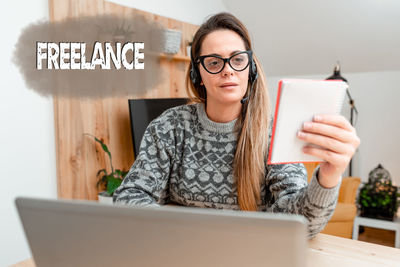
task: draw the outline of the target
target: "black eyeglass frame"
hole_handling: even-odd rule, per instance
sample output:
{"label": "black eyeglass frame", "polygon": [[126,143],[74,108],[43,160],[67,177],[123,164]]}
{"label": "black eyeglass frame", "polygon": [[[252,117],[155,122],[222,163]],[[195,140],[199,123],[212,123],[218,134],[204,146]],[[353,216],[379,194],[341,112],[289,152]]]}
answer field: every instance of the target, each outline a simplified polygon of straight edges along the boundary
{"label": "black eyeglass frame", "polygon": [[[221,72],[225,67],[225,65],[228,61],[229,66],[234,70],[237,71],[243,71],[249,66],[251,61],[252,61],[252,52],[251,50],[247,50],[245,51],[241,51],[236,53],[232,55],[228,58],[222,58],[221,56],[217,55],[207,55],[199,56],[196,61],[197,65],[199,62],[207,72],[211,74],[217,74]],[[221,59],[224,63],[221,69],[217,72],[213,72],[209,71],[205,66],[204,61],[204,59],[208,57],[213,57]],[[249,58],[249,60],[247,64],[243,69],[239,70],[238,70],[232,66],[230,61],[231,59],[232,58],[243,53],[244,53],[248,54]]]}

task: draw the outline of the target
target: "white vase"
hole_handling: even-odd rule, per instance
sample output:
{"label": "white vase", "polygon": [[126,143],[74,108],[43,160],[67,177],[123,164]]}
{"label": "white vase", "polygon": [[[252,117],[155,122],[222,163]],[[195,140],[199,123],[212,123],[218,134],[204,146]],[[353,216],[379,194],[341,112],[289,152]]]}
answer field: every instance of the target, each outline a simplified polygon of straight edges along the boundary
{"label": "white vase", "polygon": [[112,205],[113,203],[113,197],[108,195],[109,194],[105,191],[103,191],[98,194],[98,202],[104,204],[108,204]]}
{"label": "white vase", "polygon": [[163,49],[164,53],[169,54],[175,54],[179,52],[181,40],[182,33],[180,30],[166,29],[163,32]]}

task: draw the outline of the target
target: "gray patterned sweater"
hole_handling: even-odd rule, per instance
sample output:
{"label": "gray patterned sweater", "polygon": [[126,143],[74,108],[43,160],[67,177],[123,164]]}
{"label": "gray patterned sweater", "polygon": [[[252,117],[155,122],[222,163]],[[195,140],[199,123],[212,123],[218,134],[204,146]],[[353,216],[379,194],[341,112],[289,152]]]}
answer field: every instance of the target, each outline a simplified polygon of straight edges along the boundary
{"label": "gray patterned sweater", "polygon": [[[141,144],[139,154],[121,185],[114,193],[114,202],[132,205],[159,205],[174,203],[179,205],[209,208],[239,210],[237,195],[237,190],[233,176],[233,161],[236,148],[237,133],[234,129],[236,120],[226,123],[217,123],[209,119],[202,104],[193,104],[171,108],[150,123],[145,132]],[[307,175],[305,167],[301,164],[266,165],[266,176],[261,187],[261,201],[258,211],[279,212],[301,214],[309,221],[308,229],[310,238],[314,236],[321,231],[331,216],[336,206],[339,185],[334,188],[328,189],[322,187],[317,180],[315,171],[309,184],[307,184]]]}

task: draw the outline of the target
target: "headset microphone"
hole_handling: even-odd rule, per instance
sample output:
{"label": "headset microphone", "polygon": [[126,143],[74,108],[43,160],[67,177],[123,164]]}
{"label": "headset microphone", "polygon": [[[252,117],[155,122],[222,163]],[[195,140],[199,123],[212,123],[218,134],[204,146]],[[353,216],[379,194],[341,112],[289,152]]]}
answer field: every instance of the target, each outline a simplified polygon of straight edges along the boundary
{"label": "headset microphone", "polygon": [[240,100],[241,104],[244,104],[249,98],[251,94],[251,92],[253,88],[254,83],[253,81],[250,89],[249,94],[248,96],[243,98]]}
{"label": "headset microphone", "polygon": [[250,98],[251,94],[252,91],[255,83],[258,77],[258,73],[256,65],[254,61],[254,59],[253,58],[250,67],[249,79],[251,83],[250,91],[249,92],[248,96],[241,99],[240,101],[242,105]]}

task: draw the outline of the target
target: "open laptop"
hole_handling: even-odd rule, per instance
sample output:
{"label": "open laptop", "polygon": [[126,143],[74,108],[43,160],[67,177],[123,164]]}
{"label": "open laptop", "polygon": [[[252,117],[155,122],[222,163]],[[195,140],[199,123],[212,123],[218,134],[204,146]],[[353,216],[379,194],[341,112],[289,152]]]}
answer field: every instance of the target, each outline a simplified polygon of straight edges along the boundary
{"label": "open laptop", "polygon": [[138,266],[142,267],[153,266],[193,267],[202,266],[234,267],[281,266],[305,266],[307,245],[306,232],[306,220],[300,216],[284,214],[273,214],[262,212],[245,212],[172,206],[152,207],[137,207],[101,205],[96,202],[69,200],[50,200],[27,198],[16,198],[16,205],[37,267],[92,266]]}

